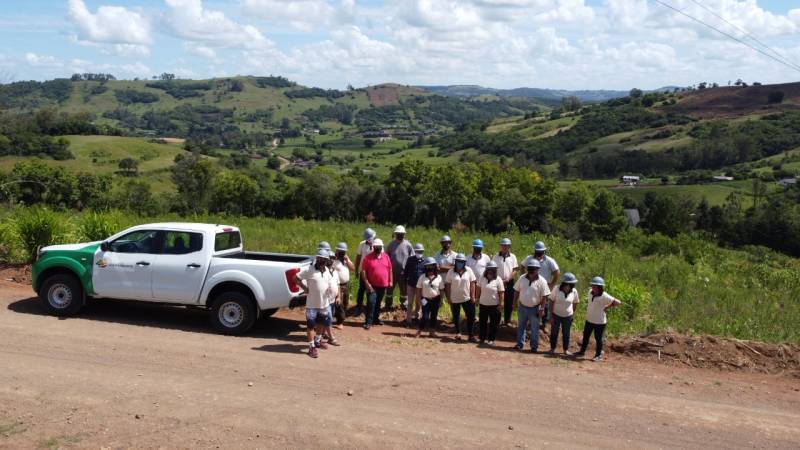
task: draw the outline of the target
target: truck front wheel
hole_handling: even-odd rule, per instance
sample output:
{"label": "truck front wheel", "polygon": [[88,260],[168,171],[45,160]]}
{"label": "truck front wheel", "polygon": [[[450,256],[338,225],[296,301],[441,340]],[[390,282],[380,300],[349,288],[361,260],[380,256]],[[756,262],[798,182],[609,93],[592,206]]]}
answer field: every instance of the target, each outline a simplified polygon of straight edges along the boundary
{"label": "truck front wheel", "polygon": [[246,295],[237,291],[224,292],[216,297],[212,303],[211,308],[211,321],[215,329],[222,334],[231,335],[240,335],[244,334],[251,329],[257,318],[257,311],[251,299]]}
{"label": "truck front wheel", "polygon": [[77,314],[83,305],[83,290],[80,281],[73,276],[68,274],[60,273],[51,276],[44,280],[41,285],[39,291],[39,297],[48,313],[58,316],[69,316]]}

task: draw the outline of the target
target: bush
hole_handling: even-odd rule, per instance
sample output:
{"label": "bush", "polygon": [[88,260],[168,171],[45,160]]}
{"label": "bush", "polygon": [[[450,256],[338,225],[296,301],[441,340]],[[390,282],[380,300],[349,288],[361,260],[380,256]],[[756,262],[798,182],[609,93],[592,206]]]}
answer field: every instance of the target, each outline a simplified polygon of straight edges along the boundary
{"label": "bush", "polygon": [[83,215],[80,219],[78,225],[78,238],[82,241],[97,241],[105,239],[117,232],[122,228],[118,214],[92,212]]}
{"label": "bush", "polygon": [[43,207],[34,206],[29,208],[19,210],[14,221],[15,229],[17,237],[22,245],[25,256],[28,261],[33,261],[36,257],[38,247],[51,245],[57,243],[63,239],[65,234],[66,228],[65,224],[61,217],[51,210]]}

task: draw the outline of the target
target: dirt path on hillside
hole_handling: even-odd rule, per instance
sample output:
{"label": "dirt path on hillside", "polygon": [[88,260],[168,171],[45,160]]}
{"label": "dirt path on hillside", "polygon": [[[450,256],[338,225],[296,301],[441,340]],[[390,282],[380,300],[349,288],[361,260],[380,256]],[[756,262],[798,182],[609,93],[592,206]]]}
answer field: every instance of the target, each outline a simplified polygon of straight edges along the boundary
{"label": "dirt path on hillside", "polygon": [[410,339],[402,328],[387,325],[364,332],[355,322],[339,333],[344,346],[323,351],[317,361],[302,354],[305,338],[298,311],[283,311],[259,324],[252,336],[237,338],[212,334],[204,311],[112,302],[92,302],[79,318],[61,320],[44,314],[27,286],[0,280],[0,448],[128,448],[265,448],[342,447],[421,448],[595,447],[618,448],[797,448],[800,444],[800,382],[791,377],[661,365],[611,354],[600,364],[480,348],[443,339]]}

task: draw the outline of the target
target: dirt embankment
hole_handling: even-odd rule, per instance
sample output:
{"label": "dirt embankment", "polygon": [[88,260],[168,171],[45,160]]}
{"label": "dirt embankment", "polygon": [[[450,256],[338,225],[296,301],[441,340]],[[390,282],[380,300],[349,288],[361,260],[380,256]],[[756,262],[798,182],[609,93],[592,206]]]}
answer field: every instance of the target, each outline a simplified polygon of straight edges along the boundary
{"label": "dirt embankment", "polygon": [[[735,86],[729,87],[709,88],[688,93],[677,104],[665,107],[667,111],[692,115],[704,118],[727,117],[733,117],[750,114],[762,111],[766,113],[794,109],[800,109],[800,83],[788,83],[772,85],[759,85],[744,87]],[[784,92],[783,102],[779,104],[770,104],[768,100],[769,94],[776,91]]]}
{"label": "dirt embankment", "polygon": [[612,351],[627,356],[657,361],[668,364],[678,364],[701,368],[714,368],[722,370],[739,370],[800,378],[800,344],[776,344],[720,338],[713,336],[690,336],[674,333],[658,333],[640,337],[626,337],[611,342],[609,346]]}

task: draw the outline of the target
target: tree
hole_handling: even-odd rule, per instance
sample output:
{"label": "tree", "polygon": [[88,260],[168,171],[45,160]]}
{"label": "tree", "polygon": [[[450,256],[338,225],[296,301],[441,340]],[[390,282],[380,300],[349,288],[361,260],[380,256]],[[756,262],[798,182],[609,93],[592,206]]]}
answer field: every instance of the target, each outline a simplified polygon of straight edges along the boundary
{"label": "tree", "polygon": [[588,208],[587,213],[581,223],[581,234],[586,239],[600,239],[613,241],[619,233],[627,226],[627,222],[624,212],[621,200],[617,195],[606,189],[599,189],[595,195],[591,204]]}
{"label": "tree", "polygon": [[175,79],[176,78],[175,74],[169,73],[162,73],[159,78],[164,81],[171,81]]}
{"label": "tree", "polygon": [[366,148],[370,148],[374,147],[375,143],[375,141],[371,139],[365,139],[363,143]]}
{"label": "tree", "polygon": [[275,170],[279,170],[281,166],[281,161],[278,157],[273,155],[268,158],[266,164],[268,168]]}
{"label": "tree", "polygon": [[158,203],[154,197],[149,182],[142,180],[132,179],[126,181],[119,185],[114,190],[112,196],[115,208],[141,215],[151,216],[159,213],[161,209]]}
{"label": "tree", "polygon": [[768,94],[768,103],[771,104],[779,104],[783,102],[785,95],[783,91],[773,91]]}
{"label": "tree", "polygon": [[258,191],[258,184],[246,175],[240,172],[235,172],[225,171],[218,174],[213,181],[213,191],[209,210],[212,212],[222,212],[230,214],[243,215],[253,215],[257,213],[256,202]]}
{"label": "tree", "polygon": [[580,109],[582,105],[580,100],[575,96],[568,96],[566,97],[562,97],[562,109],[565,111],[576,111]]}
{"label": "tree", "polygon": [[118,167],[121,173],[126,176],[134,176],[138,175],[138,161],[132,158],[123,158],[118,162]]}
{"label": "tree", "polygon": [[642,97],[643,93],[642,89],[634,88],[629,91],[629,96],[632,98],[636,99]]}
{"label": "tree", "polygon": [[177,189],[178,195],[178,211],[195,213],[203,211],[207,208],[213,178],[216,171],[213,163],[197,154],[186,155],[180,154],[175,157],[175,163],[171,168],[171,178]]}

